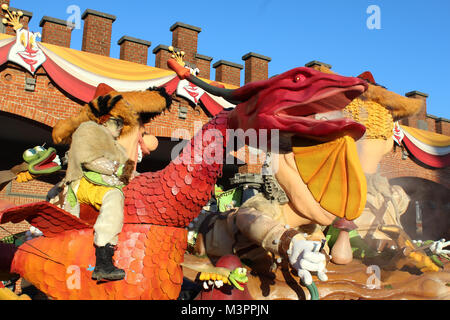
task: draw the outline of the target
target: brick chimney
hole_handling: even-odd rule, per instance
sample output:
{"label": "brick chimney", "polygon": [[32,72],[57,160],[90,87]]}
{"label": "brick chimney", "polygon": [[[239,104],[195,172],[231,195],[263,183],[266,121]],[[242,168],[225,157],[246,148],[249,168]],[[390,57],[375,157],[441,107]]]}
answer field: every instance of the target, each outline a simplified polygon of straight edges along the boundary
{"label": "brick chimney", "polygon": [[148,50],[151,46],[151,42],[144,40],[139,39],[128,36],[124,36],[118,41],[118,45],[120,45],[120,59],[140,64],[147,65],[148,55]]}
{"label": "brick chimney", "polygon": [[[184,60],[190,67],[200,69],[200,77],[210,79],[211,75],[211,62],[214,58],[197,53],[198,43],[198,34],[202,31],[201,28],[180,22],[177,22],[171,26],[170,30],[172,33],[172,47],[174,47],[175,51],[179,52],[183,51],[185,53]],[[156,47],[152,52],[156,55],[155,60],[155,67],[170,70],[167,66],[167,60],[171,58],[172,54],[169,50],[169,47],[161,44]]]}
{"label": "brick chimney", "polygon": [[241,86],[241,71],[245,66],[224,60],[221,60],[217,62],[212,67],[216,69],[216,79],[214,80],[221,82],[237,86]]}
{"label": "brick chimney", "polygon": [[83,13],[82,18],[84,21],[84,28],[82,46],[82,51],[88,52],[105,56],[110,56],[112,25],[116,18],[115,16],[90,9],[88,9]]}
{"label": "brick chimney", "polygon": [[185,57],[185,61],[189,62],[195,65],[197,62],[195,56],[197,52],[198,44],[198,36],[201,31],[201,28],[190,25],[181,22],[177,22],[171,26],[170,30],[172,33],[172,46],[180,49],[186,53]]}
{"label": "brick chimney", "polygon": [[9,6],[10,2],[9,0],[0,0],[0,33],[6,33],[6,25],[5,25],[2,23],[1,22],[5,16],[5,11],[1,9],[1,5],[5,4]]}
{"label": "brick chimney", "polygon": [[241,57],[245,62],[245,84],[257,81],[264,80],[268,80],[269,70],[269,63],[273,59],[256,53],[251,52]]}
{"label": "brick chimney", "polygon": [[196,65],[200,72],[199,76],[206,79],[210,79],[211,77],[211,63],[213,59],[212,57],[204,56],[206,55],[195,54],[196,61]]}
{"label": "brick chimney", "polygon": [[[153,54],[155,54],[156,55],[155,60],[155,67],[168,70],[172,70],[167,66],[167,61],[171,58],[172,54],[169,50],[169,47],[165,45],[159,45],[153,50]],[[175,49],[179,52],[181,50]]]}
{"label": "brick chimney", "polygon": [[428,130],[427,115],[427,106],[426,101],[429,96],[428,94],[417,91],[412,91],[405,94],[406,97],[411,98],[421,99],[425,101],[424,107],[417,113],[414,115],[408,118],[402,120],[401,123],[402,124],[424,130]]}
{"label": "brick chimney", "polygon": [[450,134],[450,120],[445,118],[436,118],[435,121],[435,132],[441,134],[449,136]]}
{"label": "brick chimney", "polygon": [[[24,29],[27,29],[29,23],[33,16],[33,13],[28,11],[15,8],[11,7],[9,7],[9,11],[11,12],[16,11],[16,12],[21,11],[23,12],[23,15],[20,21],[23,26]],[[16,32],[13,28],[12,26],[8,25],[5,29],[5,33],[9,35],[16,36]],[[5,15],[3,11],[3,10],[0,9],[2,12],[2,20]],[[9,0],[2,3],[3,4],[4,3],[8,4]]]}
{"label": "brick chimney", "polygon": [[41,19],[40,26],[42,29],[42,42],[57,45],[63,47],[70,48],[71,42],[71,36],[73,29],[73,27],[67,25],[67,21],[46,16]]}
{"label": "brick chimney", "polygon": [[331,70],[332,69],[332,65],[319,61],[315,60],[310,62],[309,61],[306,65],[305,63],[305,67],[313,68],[315,66],[323,66]]}

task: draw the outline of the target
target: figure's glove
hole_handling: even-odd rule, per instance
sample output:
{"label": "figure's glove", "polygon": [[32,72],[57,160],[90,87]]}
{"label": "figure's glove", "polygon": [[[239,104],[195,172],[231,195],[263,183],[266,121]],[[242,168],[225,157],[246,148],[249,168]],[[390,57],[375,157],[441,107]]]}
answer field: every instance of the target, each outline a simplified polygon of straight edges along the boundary
{"label": "figure's glove", "polygon": [[437,255],[441,255],[443,254],[447,255],[450,254],[450,250],[445,250],[443,249],[449,246],[450,246],[450,241],[445,242],[447,241],[444,239],[440,239],[442,240],[437,241],[432,244],[430,248],[431,252]]}
{"label": "figure's glove", "polygon": [[126,185],[128,185],[133,176],[135,167],[135,162],[131,160],[128,160],[125,164],[122,171],[121,175],[119,176],[119,180]]}
{"label": "figure's glove", "polygon": [[320,252],[322,244],[319,242],[296,239],[295,236],[291,242],[289,250],[287,252],[290,264],[298,271],[298,275],[307,287],[313,283],[311,272],[317,272],[318,278],[322,281],[328,281],[326,266],[327,261],[325,255]]}
{"label": "figure's glove", "polygon": [[46,197],[46,201],[49,202],[57,197],[63,192],[64,188],[64,184],[65,183],[61,182],[57,184],[48,192],[48,193]]}

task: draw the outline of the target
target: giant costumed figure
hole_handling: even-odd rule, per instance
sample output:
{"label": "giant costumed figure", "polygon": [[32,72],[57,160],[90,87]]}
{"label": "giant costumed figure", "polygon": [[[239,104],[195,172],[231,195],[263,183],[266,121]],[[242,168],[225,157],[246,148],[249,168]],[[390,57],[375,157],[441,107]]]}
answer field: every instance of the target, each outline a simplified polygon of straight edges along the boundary
{"label": "giant costumed figure", "polygon": [[[395,245],[390,237],[380,230],[379,226],[395,226],[402,227],[400,218],[406,211],[410,202],[409,195],[398,185],[390,185],[388,179],[380,174],[379,165],[385,155],[392,151],[394,143],[393,138],[394,122],[416,114],[423,106],[425,102],[421,99],[407,98],[397,94],[376,83],[372,73],[366,72],[358,76],[368,82],[368,90],[361,96],[353,101],[343,110],[342,115],[349,117],[360,123],[364,124],[367,129],[365,136],[357,143],[359,156],[367,182],[367,203],[361,216],[355,220],[357,234],[375,251],[382,251],[383,247],[388,243]],[[323,65],[315,65],[315,69],[325,73],[336,74]]]}
{"label": "giant costumed figure", "polygon": [[[112,260],[123,225],[124,195],[122,190],[135,175],[136,160],[128,158],[127,150],[117,141],[123,133],[126,138],[128,134],[141,142],[136,146],[131,143],[130,147],[140,154],[146,146],[141,135],[142,127],[142,118],[138,119],[141,123],[137,123],[138,116],[129,107],[129,102],[123,95],[115,94],[113,89],[102,83],[97,89],[96,97],[82,112],[77,118],[59,122],[53,130],[53,139],[57,142],[72,140],[67,159],[68,165],[66,176],[62,184],[64,185],[63,194],[58,196],[58,202],[63,202],[61,207],[79,218],[80,214],[80,205],[85,204],[93,207],[100,212],[94,225],[94,243],[96,247],[96,263],[92,278],[96,280],[122,280],[125,276],[125,271],[114,266]],[[170,105],[171,101],[163,89],[150,89],[142,94],[141,99],[145,98],[145,113],[159,113]],[[78,124],[77,120],[85,121],[85,117],[92,120]],[[134,127],[140,127],[136,134]],[[157,146],[150,146],[153,151]]]}
{"label": "giant costumed figure", "polygon": [[[296,134],[281,130],[279,150],[267,150],[270,154],[267,166],[273,177],[269,192],[263,192],[248,200],[237,210],[225,215],[208,217],[200,228],[207,231],[202,233],[204,248],[198,251],[219,257],[229,254],[236,254],[243,259],[250,260],[252,265],[258,266],[267,265],[267,260],[274,262],[285,259],[296,271],[298,275],[308,287],[312,284],[311,272],[315,272],[320,280],[326,281],[326,255],[331,252],[324,246],[325,237],[320,226],[329,226],[337,219],[344,228],[356,228],[351,221],[359,217],[366,202],[366,181],[358,158],[355,140],[359,140],[365,133],[365,128],[356,126],[352,120],[343,118],[326,121],[321,121],[304,118],[293,126],[300,131]],[[257,126],[268,121],[271,116],[282,128],[287,126],[288,111],[305,116],[340,110],[342,104],[346,105],[368,88],[365,81],[358,81],[353,77],[354,85],[342,96],[333,96],[326,92],[318,93],[321,100],[317,101],[309,96],[307,79],[312,76],[319,80],[325,73],[314,74],[312,69],[304,68],[292,71],[290,84],[286,78],[279,82],[277,77],[268,81],[250,84],[246,87],[259,87],[260,91],[245,102],[240,104],[234,112],[239,115],[230,127],[241,128],[240,119],[250,118],[250,124]],[[232,102],[239,99],[234,92],[217,89],[208,85],[175,64],[172,59],[172,65],[181,78],[185,78],[209,92],[213,92]],[[303,87],[305,98],[310,104],[289,105],[293,98],[287,90],[292,83]],[[331,253],[334,262],[345,263],[348,256],[352,255],[349,241],[346,245]],[[322,79],[328,81],[331,91],[340,78]],[[264,106],[277,107],[275,112],[265,114]],[[262,115],[254,115],[254,105],[262,107]],[[274,90],[278,90],[276,99],[271,96]],[[252,128],[247,122],[242,126],[246,129]]]}
{"label": "giant costumed figure", "polygon": [[[399,217],[406,209],[409,199],[405,192],[398,186],[390,187],[386,178],[382,178],[376,173],[381,158],[392,149],[393,121],[416,113],[424,105],[422,100],[402,97],[376,84],[370,73],[366,72],[358,77],[366,82],[368,90],[349,104],[343,111],[319,112],[315,115],[316,119],[326,121],[348,118],[366,125],[368,130],[355,146],[351,136],[333,140],[326,136],[308,134],[297,138],[281,133],[280,151],[269,153],[269,158],[275,165],[272,176],[263,176],[264,185],[260,193],[243,203],[240,208],[227,213],[203,215],[193,228],[199,235],[193,249],[194,254],[205,255],[213,259],[233,253],[245,260],[254,271],[273,275],[278,265],[283,270],[283,257],[288,261],[308,288],[312,296],[318,297],[317,291],[310,287],[312,281],[311,272],[316,273],[319,280],[327,280],[324,258],[319,241],[324,241],[323,230],[333,230],[333,239],[327,238],[332,248],[329,258],[335,265],[349,265],[353,259],[354,243],[350,238],[350,234],[375,235],[379,238],[364,237],[370,245],[372,239],[391,239],[400,251],[404,249],[413,253],[405,255],[412,260],[412,264],[424,272],[440,270],[422,250],[418,249],[401,229]],[[179,68],[179,75],[208,91],[232,100],[232,94],[211,87]],[[257,101],[264,101],[264,93],[259,93],[240,111],[243,118],[252,116],[252,105]],[[276,288],[273,298],[283,296],[281,288]],[[330,70],[321,67],[318,71],[334,75]],[[266,120],[255,116],[254,123]],[[363,248],[367,248],[367,242],[362,242]],[[370,211],[375,205],[378,211]],[[380,208],[388,211],[380,214]],[[325,246],[325,255],[330,253]],[[366,206],[366,192],[369,200]],[[365,176],[369,182],[367,189]],[[215,286],[210,280],[208,285]],[[291,281],[285,276],[285,281]]]}
{"label": "giant costumed figure", "polygon": [[[181,161],[174,161],[165,169],[159,172],[142,174],[134,178],[123,190],[125,197],[124,227],[120,235],[114,258],[115,266],[126,271],[126,280],[100,285],[91,280],[92,275],[89,266],[95,265],[94,250],[84,250],[93,242],[92,226],[56,207],[45,203],[29,205],[4,211],[1,216],[1,223],[26,220],[44,232],[44,237],[29,241],[34,248],[51,256],[51,260],[41,253],[35,255],[27,253],[36,249],[17,250],[12,263],[12,271],[21,274],[42,291],[54,298],[67,299],[109,298],[130,299],[177,299],[182,281],[181,263],[187,246],[186,239],[187,232],[184,228],[200,213],[202,207],[208,202],[216,180],[224,165],[206,161],[184,165]],[[350,134],[357,139],[363,135],[364,127],[350,120],[316,121],[304,116],[333,109],[341,109],[366,89],[365,82],[359,79],[324,74],[307,68],[297,68],[256,86],[247,86],[235,91],[232,99],[243,103],[233,111],[225,110],[203,128],[199,134],[209,129],[216,129],[226,137],[226,130],[230,128],[278,129],[297,135],[321,135],[334,138]],[[284,83],[289,84],[284,93],[290,96],[290,100],[285,102],[273,98],[253,102],[252,117],[240,113],[247,109],[256,92],[264,93],[265,89]],[[69,290],[66,285],[67,269],[71,264],[81,266],[81,279],[82,285],[80,290]],[[179,158],[192,157],[196,146],[184,150]],[[70,245],[70,250],[53,250],[55,241],[59,243],[59,248]],[[83,122],[78,120],[68,126],[71,130]],[[228,140],[223,138],[222,147],[226,146]],[[130,103],[130,108],[136,108],[135,103]],[[78,119],[89,118],[82,114]],[[128,96],[121,92],[126,102]],[[204,147],[208,147],[207,141],[203,141]]]}
{"label": "giant costumed figure", "polygon": [[[91,278],[96,259],[93,244],[95,219],[89,219],[86,213],[89,209],[80,205],[80,219],[49,203],[39,203],[17,207],[8,207],[0,213],[0,223],[27,221],[41,230],[45,236],[31,240],[17,249],[7,246],[1,246],[1,269],[19,274],[53,299],[178,299],[183,279],[183,263],[187,246],[187,227],[197,216],[210,199],[214,185],[224,166],[209,159],[227,147],[227,129],[280,130],[282,136],[292,136],[294,152],[286,153],[287,174],[296,174],[295,180],[299,183],[287,189],[295,200],[296,192],[313,200],[321,198],[321,206],[316,200],[306,207],[300,202],[294,202],[292,211],[302,212],[306,218],[319,223],[332,223],[336,216],[350,220],[357,218],[364,208],[364,177],[354,157],[354,142],[364,135],[365,127],[350,119],[316,120],[309,116],[319,113],[343,109],[368,88],[364,80],[327,74],[307,68],[297,68],[266,81],[250,84],[234,91],[223,91],[213,88],[218,96],[223,96],[237,104],[236,109],[223,111],[203,127],[198,136],[210,130],[219,131],[224,139],[219,139],[212,145],[205,139],[194,139],[170,165],[158,172],[149,172],[136,175],[124,189],[124,223],[114,255],[114,265],[127,273],[123,281],[98,283]],[[326,276],[320,242],[311,241],[290,227],[295,220],[286,228],[268,217],[272,228],[262,234],[263,239],[279,240],[278,245],[267,240],[267,245],[271,246],[285,257],[284,262],[288,262],[306,282],[311,271],[319,271],[324,281]],[[303,142],[312,140],[335,146],[327,149],[336,152],[338,166],[330,165],[327,173],[348,172],[356,183],[349,185],[342,179],[328,179],[332,184],[341,182],[340,186],[348,191],[345,196],[337,195],[342,201],[335,201],[336,196],[318,188],[315,192],[308,191],[321,184],[315,175],[298,163],[295,155],[304,152],[306,160],[310,145]],[[141,103],[130,100],[142,93],[114,93],[110,96],[123,95],[124,105],[137,114],[146,113]],[[90,120],[84,110],[77,119],[68,120],[68,138],[84,120]],[[138,141],[137,136],[128,143],[128,158],[136,157]],[[222,275],[233,275],[234,280],[246,281],[240,266],[236,272],[223,272]],[[185,70],[177,68],[175,61],[169,62],[180,76],[195,81]],[[267,215],[256,213],[252,207],[244,218],[267,219]],[[195,157],[196,150],[207,150],[201,163]],[[309,183],[304,183],[299,174],[311,176]],[[341,168],[347,163],[351,170],[332,170],[337,167]],[[442,280],[436,294],[442,296]],[[323,164],[329,158],[324,151]],[[150,104],[157,97],[147,99]],[[285,294],[284,299],[293,297]]]}

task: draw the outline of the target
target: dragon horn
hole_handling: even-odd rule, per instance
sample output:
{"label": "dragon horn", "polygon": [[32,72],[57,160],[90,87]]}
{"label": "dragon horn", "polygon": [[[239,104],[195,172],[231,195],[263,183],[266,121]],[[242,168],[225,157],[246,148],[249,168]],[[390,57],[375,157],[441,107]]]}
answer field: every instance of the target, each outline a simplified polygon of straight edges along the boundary
{"label": "dragon horn", "polygon": [[174,59],[169,59],[167,63],[169,68],[176,72],[180,79],[185,80],[185,79],[189,81],[210,94],[223,98],[227,101],[231,103],[236,105],[241,103],[244,101],[240,101],[234,97],[235,90],[223,88],[211,85],[191,74],[189,69],[182,66]]}

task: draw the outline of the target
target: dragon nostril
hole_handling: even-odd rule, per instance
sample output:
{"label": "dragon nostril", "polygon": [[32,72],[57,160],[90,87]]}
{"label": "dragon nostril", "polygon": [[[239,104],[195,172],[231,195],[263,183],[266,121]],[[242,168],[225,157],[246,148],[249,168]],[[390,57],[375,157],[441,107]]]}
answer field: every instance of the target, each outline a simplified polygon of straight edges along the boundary
{"label": "dragon nostril", "polygon": [[303,82],[307,79],[306,78],[303,74],[299,74],[295,76],[294,81],[294,82],[298,83],[299,82]]}

